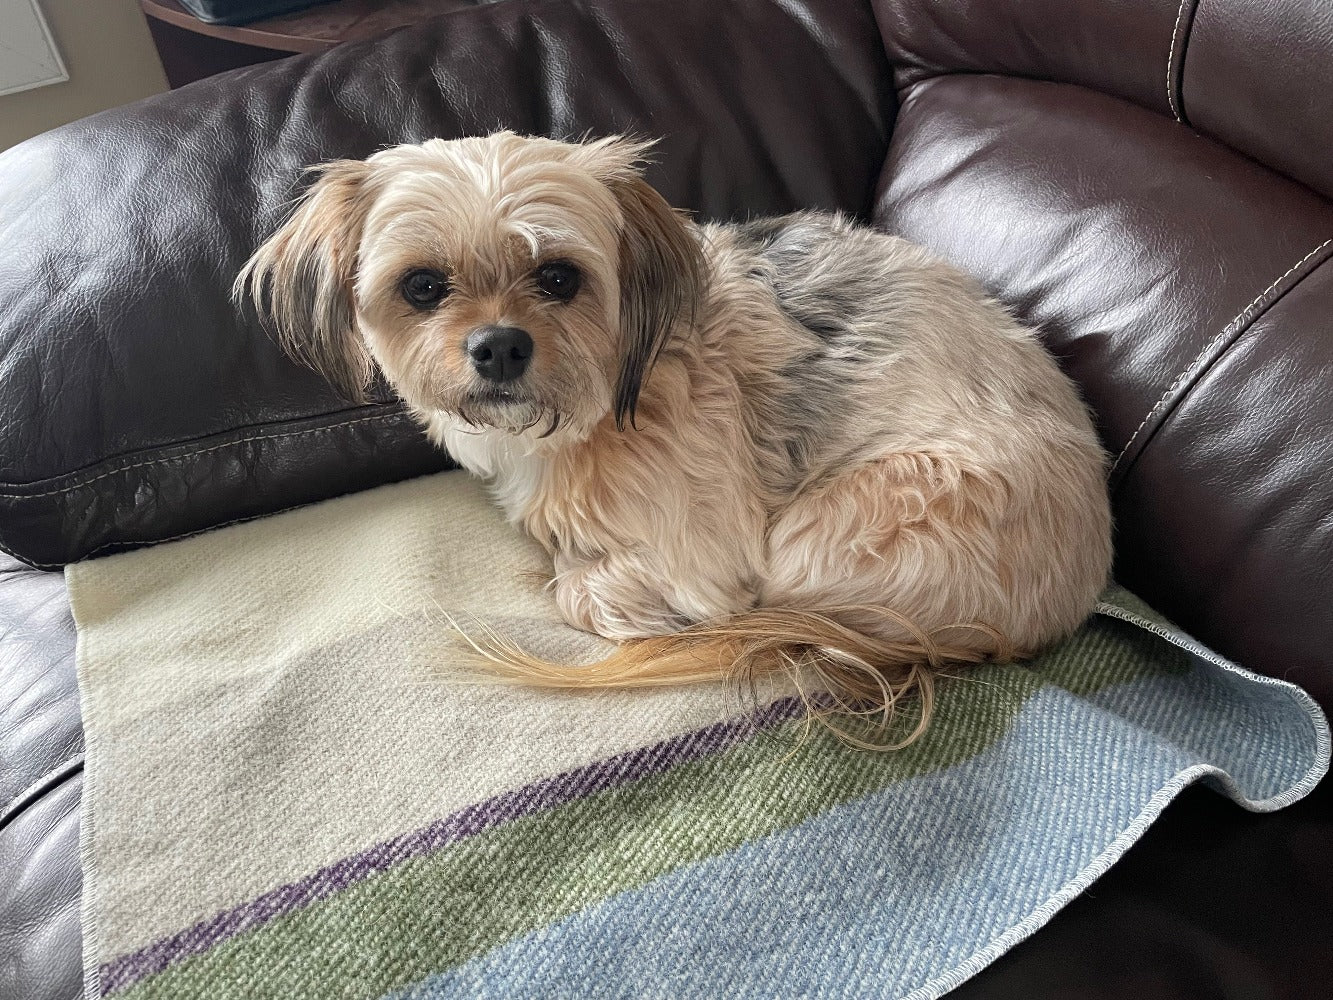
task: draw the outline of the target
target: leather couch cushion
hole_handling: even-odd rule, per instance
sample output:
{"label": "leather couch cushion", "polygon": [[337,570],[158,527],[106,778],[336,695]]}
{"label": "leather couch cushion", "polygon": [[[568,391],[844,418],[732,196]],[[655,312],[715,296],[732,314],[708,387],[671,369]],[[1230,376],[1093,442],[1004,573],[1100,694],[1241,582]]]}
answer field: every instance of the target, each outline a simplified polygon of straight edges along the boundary
{"label": "leather couch cushion", "polygon": [[1324,0],[1109,0],[1078,5],[1076,12],[1060,0],[873,0],[899,88],[945,73],[992,73],[1077,84],[1160,111],[1333,198],[1333,159],[1326,153],[1333,140],[1333,119],[1328,112],[1328,95],[1333,92],[1333,8]]}
{"label": "leather couch cushion", "polygon": [[0,827],[0,996],[8,1000],[74,1000],[83,995],[80,926],[81,875],[79,861],[79,835],[82,774],[74,774]]}
{"label": "leather couch cushion", "polygon": [[1203,374],[1165,422],[1118,491],[1117,507],[1136,516],[1133,528],[1121,531],[1119,560],[1143,579],[1140,587],[1238,660],[1304,686],[1333,713],[1333,400],[1330,396],[1333,354],[1330,320],[1333,315],[1333,263],[1325,263],[1269,308]]}
{"label": "leather couch cushion", "polygon": [[1333,197],[1333,115],[1330,111],[1330,97],[1333,93],[1333,6],[1325,0],[1211,0],[1196,5],[1182,77],[1180,111],[1185,122],[1315,189],[1327,197]]}
{"label": "leather couch cushion", "polygon": [[1174,96],[1168,94],[1168,45],[1173,64],[1178,65],[1185,23],[1193,0],[1112,0],[1080,4],[1076,15],[1065,0],[875,0],[876,11],[900,88],[942,73],[993,73],[1076,84],[1130,100],[1152,110],[1169,113]]}
{"label": "leather couch cushion", "polygon": [[81,994],[80,932],[79,807],[82,784],[83,736],[76,683],[74,626],[62,574],[34,570],[0,555],[0,998],[20,1000],[71,1000]]}
{"label": "leather couch cushion", "polygon": [[1333,401],[1326,388],[1329,354],[1326,319],[1333,307],[1327,260],[1333,253],[1333,206],[1305,188],[1158,114],[1109,96],[1065,84],[978,75],[934,77],[906,88],[874,215],[887,228],[926,245],[975,275],[1026,319],[1037,324],[1098,415],[1103,439],[1118,459],[1111,479],[1117,526],[1117,577],[1207,643],[1249,667],[1304,684],[1327,706],[1333,706],[1333,648],[1327,640],[1333,596],[1333,476]]}
{"label": "leather couch cushion", "polygon": [[76,638],[63,575],[32,570],[5,556],[0,556],[0,825],[63,778],[81,759],[83,745],[74,657]]}
{"label": "leather couch cushion", "polygon": [[[597,5],[515,0],[434,19],[375,42],[239,71],[57,130],[0,155],[0,546],[37,565],[51,565],[168,538],[446,466],[382,387],[373,405],[349,408],[317,377],[285,359],[263,331],[232,308],[228,290],[239,265],[281,219],[303,166],[335,157],[363,157],[385,144],[487,132],[499,127],[559,135],[632,131],[663,138],[652,179],[674,203],[711,218],[813,207],[866,211],[894,114],[890,73],[869,7],[837,0],[796,6],[755,0],[665,0]],[[739,40],[764,39],[737,59]]]}

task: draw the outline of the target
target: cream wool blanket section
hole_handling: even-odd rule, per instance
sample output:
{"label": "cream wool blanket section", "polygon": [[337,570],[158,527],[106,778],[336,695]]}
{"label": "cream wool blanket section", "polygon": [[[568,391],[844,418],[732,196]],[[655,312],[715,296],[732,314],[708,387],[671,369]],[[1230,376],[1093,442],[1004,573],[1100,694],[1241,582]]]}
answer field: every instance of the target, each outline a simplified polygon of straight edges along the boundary
{"label": "cream wool blanket section", "polygon": [[[196,808],[113,814],[86,835],[108,863],[98,866],[89,919],[101,947],[116,952],[152,941],[204,912],[229,907],[380,840],[419,828],[454,809],[550,772],[595,760],[721,719],[729,708],[716,693],[696,690],[583,698],[447,680],[459,656],[444,615],[474,612],[533,651],[579,663],[611,648],[610,643],[559,623],[536,578],[550,572],[546,554],[503,521],[478,484],[462,474],[448,474],[366,492],[176,543],[68,568],[77,624],[92,781],[114,774],[116,796],[152,804],[164,786],[187,782]],[[524,738],[497,744],[495,733],[521,733]]]}
{"label": "cream wool blanket section", "polygon": [[87,743],[83,824],[85,983],[88,997],[594,997],[939,996],[1033,931],[1120,855],[1185,783],[1206,779],[1249,809],[1276,809],[1308,792],[1328,765],[1328,725],[1303,691],[1240,671],[1183,636],[1122,591],[1113,591],[1084,632],[1031,667],[990,667],[941,686],[936,726],[902,754],[857,754],[818,730],[805,734],[796,700],[775,695],[757,712],[712,687],[590,695],[543,692],[477,682],[463,671],[447,615],[477,616],[537,654],[584,663],[610,646],[562,624],[539,579],[550,570],[544,552],[504,522],[475,480],[449,472],[354,495],[200,536],[68,567]]}

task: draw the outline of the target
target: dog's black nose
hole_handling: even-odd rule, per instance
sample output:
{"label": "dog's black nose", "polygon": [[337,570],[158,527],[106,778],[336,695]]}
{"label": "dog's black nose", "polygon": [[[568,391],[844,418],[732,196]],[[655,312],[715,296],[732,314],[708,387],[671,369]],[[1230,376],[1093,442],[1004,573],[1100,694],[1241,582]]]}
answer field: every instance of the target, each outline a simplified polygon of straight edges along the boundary
{"label": "dog's black nose", "polygon": [[465,348],[477,373],[487,380],[498,383],[509,382],[521,376],[526,369],[533,350],[533,343],[529,334],[520,328],[501,326],[487,326],[476,329],[466,338]]}

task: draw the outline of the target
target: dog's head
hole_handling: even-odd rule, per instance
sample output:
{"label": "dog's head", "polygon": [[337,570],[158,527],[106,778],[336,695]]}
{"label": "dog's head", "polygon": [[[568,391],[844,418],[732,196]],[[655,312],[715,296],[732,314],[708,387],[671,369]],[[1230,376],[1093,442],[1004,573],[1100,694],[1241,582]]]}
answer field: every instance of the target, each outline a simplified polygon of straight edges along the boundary
{"label": "dog's head", "polygon": [[287,222],[254,254],[237,279],[237,292],[252,299],[289,351],[322,373],[350,399],[362,400],[376,362],[403,398],[422,415],[453,414],[470,423],[539,435],[564,425],[566,434],[585,435],[610,414],[619,426],[633,419],[641,386],[675,323],[692,312],[701,293],[703,269],[699,248],[687,225],[642,178],[639,162],[647,144],[615,137],[577,145],[501,132],[491,136],[393,147],[362,161],[336,161],[317,168],[318,177]]}

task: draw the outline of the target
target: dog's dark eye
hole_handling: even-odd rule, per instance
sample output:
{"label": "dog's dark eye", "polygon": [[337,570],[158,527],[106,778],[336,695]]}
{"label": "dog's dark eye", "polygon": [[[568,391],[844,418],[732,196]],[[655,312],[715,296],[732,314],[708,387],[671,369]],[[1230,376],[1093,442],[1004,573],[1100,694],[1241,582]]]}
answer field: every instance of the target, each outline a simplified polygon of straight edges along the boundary
{"label": "dog's dark eye", "polygon": [[448,279],[441,273],[426,269],[419,269],[408,273],[402,280],[400,287],[404,298],[410,304],[418,308],[427,308],[440,302],[449,292]]}
{"label": "dog's dark eye", "polygon": [[581,274],[576,266],[568,262],[561,261],[543,264],[536,272],[536,279],[539,289],[545,294],[560,301],[568,302],[575,296],[581,286]]}

